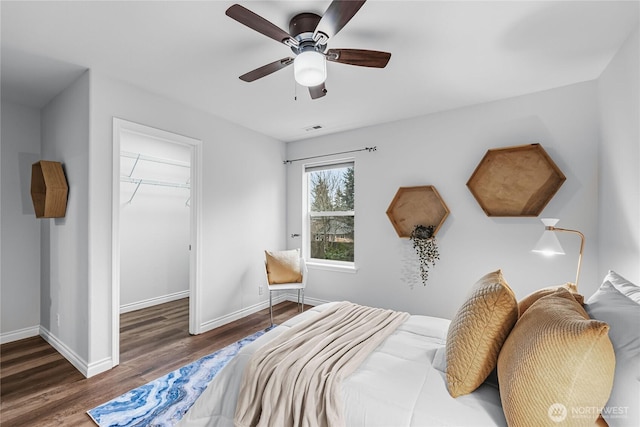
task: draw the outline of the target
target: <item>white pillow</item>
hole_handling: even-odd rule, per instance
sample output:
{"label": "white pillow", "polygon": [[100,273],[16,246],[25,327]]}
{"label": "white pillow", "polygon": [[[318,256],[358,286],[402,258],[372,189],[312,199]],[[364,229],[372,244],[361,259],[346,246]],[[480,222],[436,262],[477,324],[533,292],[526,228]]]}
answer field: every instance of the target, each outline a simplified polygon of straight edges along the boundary
{"label": "white pillow", "polygon": [[640,287],[632,283],[613,271],[611,269],[605,279],[607,281],[621,293],[638,304],[640,304]]}
{"label": "white pillow", "polygon": [[602,415],[610,427],[621,426],[640,426],[640,292],[640,287],[623,278],[613,271],[609,271],[601,286],[587,301],[585,308],[590,317],[608,323],[610,327],[609,336],[613,346],[616,357],[616,364],[613,388],[606,406],[602,410]]}

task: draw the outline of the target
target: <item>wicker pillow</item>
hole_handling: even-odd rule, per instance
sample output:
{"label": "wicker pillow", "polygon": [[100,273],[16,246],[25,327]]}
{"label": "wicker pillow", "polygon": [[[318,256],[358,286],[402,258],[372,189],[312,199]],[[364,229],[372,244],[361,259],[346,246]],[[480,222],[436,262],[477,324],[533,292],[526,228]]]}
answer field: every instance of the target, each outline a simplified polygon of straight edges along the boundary
{"label": "wicker pillow", "polygon": [[568,282],[564,284],[559,286],[553,286],[539,289],[533,292],[525,297],[519,301],[518,305],[519,317],[521,317],[526,310],[534,303],[539,299],[545,296],[549,295],[553,293],[560,288],[564,288],[570,291],[575,300],[580,304],[584,304],[584,297],[580,294],[577,293],[577,287],[574,283]]}
{"label": "wicker pillow", "polygon": [[513,292],[504,280],[500,269],[484,276],[474,284],[467,299],[458,311],[452,321],[448,330],[446,345],[446,358],[447,362],[446,375],[448,390],[452,397],[457,397],[471,392],[478,388],[495,367],[500,349],[517,319],[518,313],[517,302]]}
{"label": "wicker pillow", "polygon": [[269,284],[298,283],[302,282],[302,275],[300,267],[300,252],[298,248],[293,250],[277,251],[265,251],[267,276]]}
{"label": "wicker pillow", "polygon": [[541,298],[528,309],[518,321],[503,346],[498,359],[498,376],[501,400],[508,425],[552,425],[566,420],[567,425],[593,425],[598,417],[600,410],[606,403],[612,387],[615,364],[615,356],[608,335],[609,326],[602,321],[591,320],[581,305],[577,303],[568,290],[560,288],[552,294]]}

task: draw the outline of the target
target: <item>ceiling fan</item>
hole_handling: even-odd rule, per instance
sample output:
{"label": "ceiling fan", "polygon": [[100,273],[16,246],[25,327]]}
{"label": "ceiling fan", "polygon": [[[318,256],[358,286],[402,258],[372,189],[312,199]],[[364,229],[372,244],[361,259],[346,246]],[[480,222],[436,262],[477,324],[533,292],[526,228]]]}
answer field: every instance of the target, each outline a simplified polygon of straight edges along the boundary
{"label": "ceiling fan", "polygon": [[235,4],[227,9],[226,15],[252,29],[289,47],[296,56],[283,58],[253,70],[239,77],[243,81],[252,82],[293,64],[295,80],[300,84],[308,87],[312,100],[325,96],[327,92],[325,85],[326,73],[326,61],[359,66],[382,68],[386,66],[391,56],[389,52],[357,49],[327,49],[328,41],[338,33],[358,11],[366,1],[334,0],[328,7],[323,16],[306,12],[295,15],[290,21],[288,33],[272,23],[242,6]]}

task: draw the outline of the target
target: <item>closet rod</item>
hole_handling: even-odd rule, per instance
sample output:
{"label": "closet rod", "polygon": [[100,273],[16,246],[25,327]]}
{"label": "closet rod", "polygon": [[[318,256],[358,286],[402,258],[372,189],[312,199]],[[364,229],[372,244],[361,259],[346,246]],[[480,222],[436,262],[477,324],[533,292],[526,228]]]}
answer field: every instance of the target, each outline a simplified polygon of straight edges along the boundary
{"label": "closet rod", "polygon": [[186,183],[178,183],[163,181],[152,180],[146,179],[132,178],[125,176],[121,176],[121,182],[124,182],[138,184],[144,184],[169,187],[190,189],[190,184]]}
{"label": "closet rod", "polygon": [[[119,181],[136,184],[136,187],[130,198],[127,202],[127,204],[131,204],[132,201],[137,193],[139,188],[141,184],[150,185],[162,186],[166,187],[190,189],[190,184],[186,183],[174,183],[170,182],[153,180],[143,179],[131,178],[127,176],[121,176]],[[190,196],[187,202],[189,202]]]}

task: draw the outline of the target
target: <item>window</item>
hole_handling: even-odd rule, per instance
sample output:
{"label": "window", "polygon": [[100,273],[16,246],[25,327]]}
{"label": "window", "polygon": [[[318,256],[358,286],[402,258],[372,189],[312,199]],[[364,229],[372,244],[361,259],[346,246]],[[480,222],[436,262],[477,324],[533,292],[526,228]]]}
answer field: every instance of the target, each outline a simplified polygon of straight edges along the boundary
{"label": "window", "polygon": [[306,209],[307,219],[305,238],[307,253],[312,260],[328,264],[354,264],[354,161],[338,163],[319,165],[309,165],[305,167],[305,178],[307,195],[306,199],[307,203]]}

